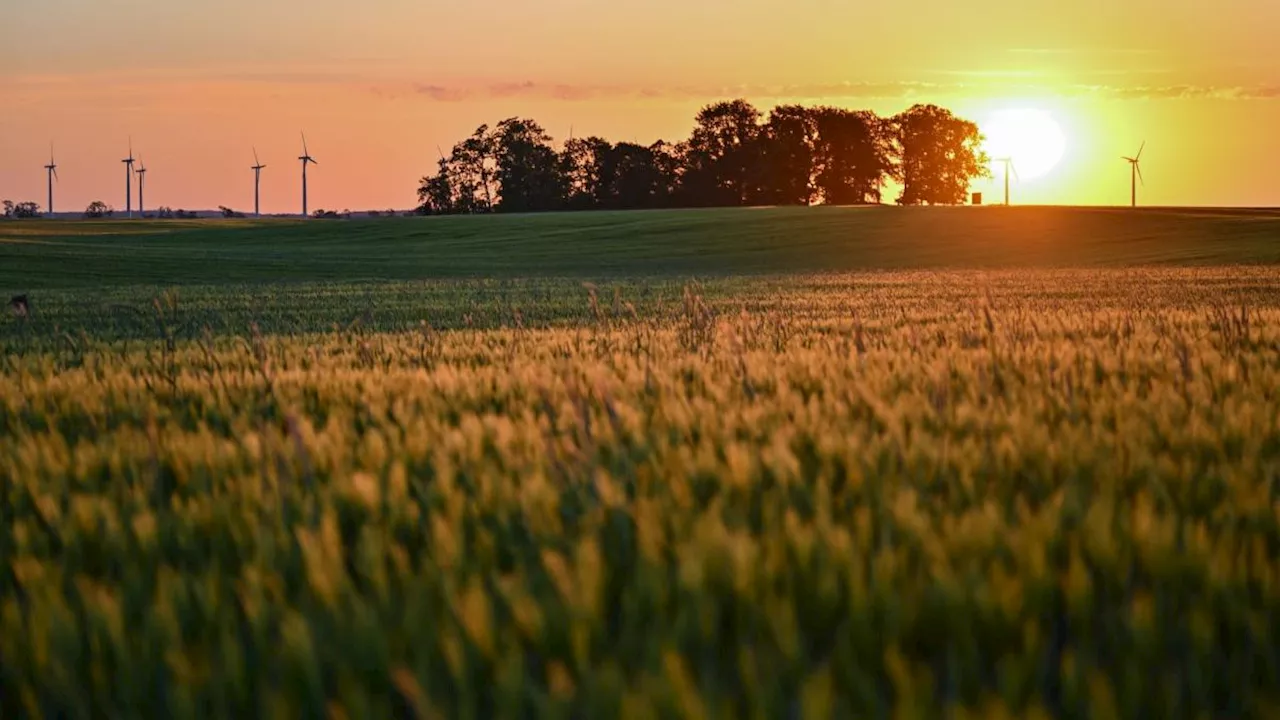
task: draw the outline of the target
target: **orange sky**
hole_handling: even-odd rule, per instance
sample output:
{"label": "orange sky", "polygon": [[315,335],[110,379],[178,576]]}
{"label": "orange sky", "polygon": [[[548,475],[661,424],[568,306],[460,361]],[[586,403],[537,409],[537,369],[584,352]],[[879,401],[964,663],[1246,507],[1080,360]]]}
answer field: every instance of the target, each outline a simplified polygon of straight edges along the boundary
{"label": "orange sky", "polygon": [[[1280,52],[1274,49],[1280,6],[1275,0],[988,0],[982,4],[933,0],[873,5],[832,0],[614,0],[493,0],[484,4],[383,0],[224,0],[216,6],[160,0],[9,0],[0,30],[0,198],[43,200],[48,143],[56,142],[60,175],[57,209],[81,209],[93,198],[124,207],[122,165],[129,135],[148,168],[148,206],[251,208],[253,144],[268,167],[263,176],[264,211],[295,212],[299,204],[298,131],[305,128],[319,166],[311,171],[311,208],[360,209],[412,206],[418,177],[433,170],[436,144],[447,147],[478,124],[517,114],[536,118],[555,136],[600,134],[615,140],[682,139],[699,105],[741,95],[766,108],[780,102],[824,103],[893,113],[915,102],[938,102],[980,122],[1001,107],[1033,107],[1050,111],[1067,134],[1067,156],[1050,175],[1014,186],[1015,201],[1094,204],[1127,203],[1129,170],[1119,158],[1147,140],[1141,201],[1148,204],[1280,205]],[[994,196],[998,180],[974,187]]]}

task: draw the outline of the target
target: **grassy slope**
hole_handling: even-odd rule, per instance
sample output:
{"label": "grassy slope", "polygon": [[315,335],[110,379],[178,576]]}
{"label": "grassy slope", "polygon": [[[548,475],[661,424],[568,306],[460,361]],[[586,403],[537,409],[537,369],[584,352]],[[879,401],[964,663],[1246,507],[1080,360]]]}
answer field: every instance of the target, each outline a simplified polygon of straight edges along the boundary
{"label": "grassy slope", "polygon": [[667,211],[375,220],[340,222],[264,221],[0,223],[0,292],[133,285],[205,285],[318,281],[402,280],[465,277],[721,275],[928,267],[1199,265],[1280,262],[1280,211],[1146,209],[1135,211],[1097,208],[836,208]]}

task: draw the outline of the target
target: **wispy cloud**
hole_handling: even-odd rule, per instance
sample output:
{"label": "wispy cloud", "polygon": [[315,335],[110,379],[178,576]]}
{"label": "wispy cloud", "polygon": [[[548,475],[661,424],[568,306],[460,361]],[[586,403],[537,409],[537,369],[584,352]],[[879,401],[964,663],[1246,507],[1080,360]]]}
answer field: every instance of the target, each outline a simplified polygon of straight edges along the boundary
{"label": "wispy cloud", "polygon": [[1043,47],[1039,48],[1010,48],[1006,51],[1011,54],[1022,55],[1078,56],[1147,56],[1156,54],[1156,50],[1140,48],[1108,48],[1086,47]]}
{"label": "wispy cloud", "polygon": [[733,97],[779,100],[831,101],[866,99],[923,100],[1016,93],[1026,93],[1119,100],[1177,100],[1181,99],[1266,100],[1280,99],[1280,82],[1248,85],[1183,84],[1151,82],[1168,76],[1162,73],[1128,73],[1129,83],[1124,82],[1125,73],[1093,73],[1073,82],[1028,71],[976,70],[952,69],[924,73],[938,81],[830,82],[779,84],[652,84],[630,83],[601,84],[543,82],[531,80],[451,81],[404,79],[389,75],[316,68],[273,71],[182,72],[161,70],[131,74],[126,81],[107,75],[18,75],[0,80],[0,87],[18,91],[15,100],[20,100],[24,90],[52,90],[62,94],[105,91],[144,93],[151,89],[162,93],[178,84],[189,90],[204,84],[272,86],[276,88],[330,88],[338,92],[367,92],[381,98],[450,103],[527,98],[572,102],[623,100],[684,102]]}
{"label": "wispy cloud", "polygon": [[[465,100],[468,97],[465,91],[458,89],[432,84],[419,83],[413,86],[413,92],[439,102],[453,102]],[[383,94],[380,89],[375,86],[375,91]]]}
{"label": "wispy cloud", "polygon": [[1074,92],[1081,94],[1092,94],[1111,99],[1130,100],[1220,99],[1218,100],[1262,100],[1280,98],[1280,85],[1223,86],[1181,85],[1147,86],[1091,86],[1083,85],[1073,87]]}
{"label": "wispy cloud", "polygon": [[[1037,82],[1034,76],[1014,74],[975,75],[965,81],[919,82],[760,84],[646,86],[545,84],[530,81],[448,86],[420,83],[409,86],[409,93],[439,102],[455,102],[523,97],[560,100],[569,102],[611,99],[634,99],[680,101],[725,97],[801,99],[902,99],[1016,92],[1031,92],[1078,97],[1085,96],[1116,100],[1159,100],[1192,99],[1253,100],[1280,98],[1280,85],[1143,85]],[[397,96],[405,94],[405,87],[378,86],[379,94]]]}
{"label": "wispy cloud", "polygon": [[551,99],[573,102],[607,99],[686,100],[725,96],[737,96],[783,98],[899,98],[932,93],[946,87],[940,84],[919,82],[772,84],[649,85],[607,85],[548,83],[525,81],[447,85],[433,83],[379,84],[372,86],[373,91],[382,96],[400,97],[409,94],[440,102],[455,102],[523,97]]}

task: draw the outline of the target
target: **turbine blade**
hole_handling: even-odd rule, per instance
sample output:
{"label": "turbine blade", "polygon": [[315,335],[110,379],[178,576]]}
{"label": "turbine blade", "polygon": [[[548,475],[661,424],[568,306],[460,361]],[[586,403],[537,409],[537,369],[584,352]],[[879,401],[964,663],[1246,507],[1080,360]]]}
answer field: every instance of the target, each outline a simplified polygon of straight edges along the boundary
{"label": "turbine blade", "polygon": [[51,168],[54,179],[56,182],[60,182],[57,171],[55,166],[55,168]]}
{"label": "turbine blade", "polygon": [[1143,177],[1140,164],[1135,162],[1134,166],[1136,170],[1140,183],[1145,187],[1145,181]]}
{"label": "turbine blade", "polygon": [[1009,165],[1012,171],[1014,177],[1020,183],[1020,177],[1017,170],[1015,166],[1011,161]]}
{"label": "turbine blade", "polygon": [[304,156],[309,156],[309,152],[307,148],[307,144],[305,136],[305,132],[301,133],[304,150]]}
{"label": "turbine blade", "polygon": [[1134,157],[1135,161],[1140,160],[1142,154],[1145,147],[1145,139],[1140,147],[1139,153]]}
{"label": "turbine blade", "polygon": [[255,165],[260,166],[261,166],[261,164],[258,155],[256,151],[256,145],[253,150],[255,159]]}

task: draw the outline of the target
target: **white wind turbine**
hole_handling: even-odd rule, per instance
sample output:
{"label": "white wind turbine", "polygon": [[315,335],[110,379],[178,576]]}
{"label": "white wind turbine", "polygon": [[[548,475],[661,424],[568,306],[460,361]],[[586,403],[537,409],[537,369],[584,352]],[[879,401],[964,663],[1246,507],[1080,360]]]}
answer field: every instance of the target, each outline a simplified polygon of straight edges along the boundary
{"label": "white wind turbine", "polygon": [[[252,168],[255,176],[254,185],[254,197],[255,217],[260,217],[260,205],[259,200],[260,178],[261,172],[266,166],[260,162],[255,146],[254,150],[255,164]],[[305,164],[304,166],[304,215],[305,213]]]}
{"label": "white wind turbine", "polygon": [[54,157],[53,145],[51,145],[50,163],[44,167],[47,173],[48,191],[48,195],[47,214],[52,218],[54,211],[54,191],[53,193],[54,182],[58,179],[57,172],[57,166]]}
{"label": "white wind turbine", "polygon": [[1145,181],[1142,175],[1140,167],[1140,159],[1145,148],[1145,140],[1141,146],[1136,156],[1132,157],[1123,157],[1121,158],[1130,163],[1131,169],[1131,207],[1136,207],[1136,191],[1139,181],[1145,186]]}
{"label": "white wind turbine", "polygon": [[302,213],[303,217],[308,217],[308,203],[307,168],[308,164],[319,164],[313,157],[310,157],[305,137],[305,133],[302,133],[302,141],[304,150],[304,154],[298,158],[302,163]]}

